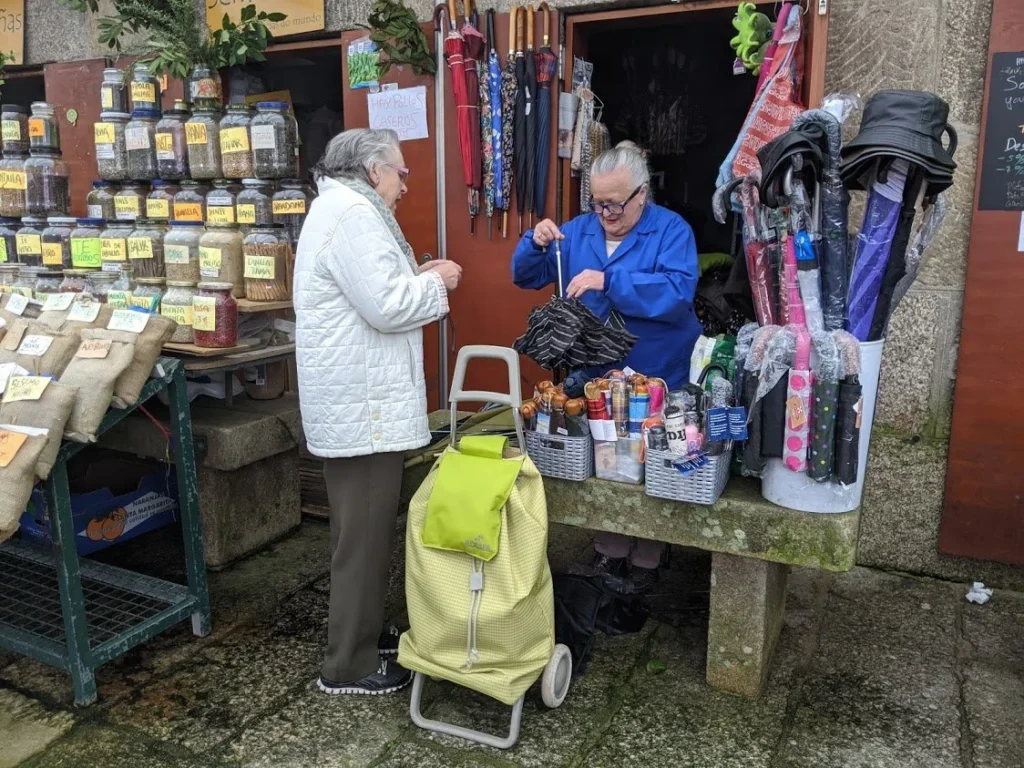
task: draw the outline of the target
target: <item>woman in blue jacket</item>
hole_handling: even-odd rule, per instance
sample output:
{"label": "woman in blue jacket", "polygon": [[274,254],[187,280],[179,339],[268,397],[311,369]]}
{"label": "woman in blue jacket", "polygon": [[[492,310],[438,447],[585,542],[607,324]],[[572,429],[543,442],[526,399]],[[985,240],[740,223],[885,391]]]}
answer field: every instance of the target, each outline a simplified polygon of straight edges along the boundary
{"label": "woman in blue jacket", "polygon": [[[560,240],[565,297],[579,299],[604,321],[616,309],[638,341],[623,362],[607,368],[627,366],[643,374],[664,379],[671,390],[681,388],[689,379],[690,356],[702,329],[692,307],[699,273],[695,241],[691,228],[681,216],[650,201],[650,174],[644,154],[631,142],[624,142],[600,155],[593,164],[591,178],[592,196],[591,211],[566,223],[561,229],[551,220],[544,220],[525,234],[512,257],[512,281],[521,288],[541,290],[557,283],[558,275],[552,241]],[[660,543],[601,533],[597,542],[597,567],[614,572],[623,572],[629,559],[632,578],[639,588],[653,584],[663,548]]]}

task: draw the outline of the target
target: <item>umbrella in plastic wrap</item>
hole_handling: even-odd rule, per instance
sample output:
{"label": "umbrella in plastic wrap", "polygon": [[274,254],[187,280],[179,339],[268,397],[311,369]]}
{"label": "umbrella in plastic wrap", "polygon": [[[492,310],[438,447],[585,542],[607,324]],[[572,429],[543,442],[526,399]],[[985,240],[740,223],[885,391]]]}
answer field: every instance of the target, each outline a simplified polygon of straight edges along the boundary
{"label": "umbrella in plastic wrap", "polygon": [[802,472],[807,469],[807,460],[810,423],[810,399],[812,383],[810,364],[811,338],[806,328],[797,326],[793,331],[795,338],[795,349],[792,367],[788,376],[783,454],[783,465],[791,471]]}
{"label": "umbrella in plastic wrap", "polygon": [[550,9],[547,2],[542,2],[538,7],[539,12],[543,14],[543,37],[542,46],[536,55],[537,94],[536,107],[536,135],[533,209],[538,221],[545,218],[546,198],[549,169],[549,159],[551,139],[551,85],[557,73],[558,58],[550,46]]}
{"label": "umbrella in plastic wrap", "polygon": [[734,349],[735,368],[736,374],[735,388],[738,402],[743,405],[743,395],[746,378],[746,371],[745,367],[747,358],[751,350],[755,334],[759,327],[756,323],[748,323],[739,330],[736,336],[736,341]]}
{"label": "umbrella in plastic wrap", "polygon": [[762,402],[762,433],[761,454],[766,457],[779,458],[783,457],[786,417],[786,403],[788,387],[788,375],[794,358],[796,347],[796,337],[791,327],[786,327],[772,337],[764,356],[758,386],[758,395]]}
{"label": "umbrella in plastic wrap", "polygon": [[461,31],[466,47],[465,69],[467,92],[467,108],[471,122],[470,145],[470,159],[472,170],[472,185],[470,210],[474,212],[471,217],[471,233],[475,233],[475,214],[479,211],[480,195],[483,186],[482,169],[483,162],[480,123],[481,92],[480,87],[481,81],[480,72],[486,49],[486,41],[479,29],[478,17],[472,0],[465,0],[466,19]]}
{"label": "umbrella in plastic wrap", "polygon": [[518,99],[517,58],[516,47],[518,8],[514,6],[510,9],[509,24],[509,47],[505,66],[501,74],[501,121],[502,175],[501,184],[502,236],[507,238],[508,222],[508,213],[511,207],[512,187],[515,153],[515,133],[514,128]]}
{"label": "umbrella in plastic wrap", "polygon": [[502,210],[506,208],[504,194],[504,163],[502,134],[503,128],[501,81],[502,77],[500,60],[496,46],[495,21],[496,11],[492,8],[486,12],[487,35],[489,47],[487,66],[486,86],[488,115],[485,122],[482,111],[481,132],[485,138],[484,145],[485,159],[487,155],[487,147],[490,146],[490,161],[485,160],[486,214],[488,218],[488,238],[492,236],[492,217],[495,210]]}
{"label": "umbrella in plastic wrap", "polygon": [[[464,181],[466,185],[471,229],[478,210],[478,195],[474,187],[472,143],[474,133],[479,139],[479,127],[475,108],[470,111],[466,67],[466,43],[457,26],[456,0],[448,0],[450,30],[444,46],[452,82],[453,96],[457,117],[457,123]],[[479,165],[479,150],[476,156]]]}
{"label": "umbrella in plastic wrap", "polygon": [[784,284],[781,289],[787,297],[786,312],[785,316],[788,324],[797,326],[806,327],[806,314],[800,291],[798,273],[798,262],[796,254],[795,235],[787,234],[783,245],[784,249],[784,264],[783,274]]}
{"label": "umbrella in plastic wrap", "polygon": [[921,224],[914,236],[912,243],[908,250],[906,261],[906,272],[894,289],[892,301],[892,311],[894,312],[916,278],[923,257],[923,253],[931,244],[948,210],[948,198],[946,193],[940,193],[931,205],[926,208]]}
{"label": "umbrella in plastic wrap", "polygon": [[840,382],[838,388],[838,402],[836,416],[836,433],[834,471],[836,479],[843,485],[850,485],[856,482],[859,468],[859,439],[863,405],[862,386],[859,379],[860,371],[860,349],[856,338],[848,332],[836,331],[834,335],[840,356]]}
{"label": "umbrella in plastic wrap", "polygon": [[802,182],[795,180],[792,184],[791,204],[795,219],[799,220],[793,244],[797,263],[797,279],[807,327],[810,332],[815,333],[824,329],[824,320],[821,301],[820,273],[818,255],[820,239],[815,230],[817,219],[817,203],[820,198],[817,193],[813,204],[807,200],[806,191]]}
{"label": "umbrella in plastic wrap", "polygon": [[762,217],[758,195],[759,179],[756,174],[751,174],[721,187],[713,196],[713,207],[716,219],[721,223],[725,223],[732,193],[737,190],[742,212],[742,229],[746,270],[749,280],[754,312],[759,325],[763,326],[772,325],[775,321],[774,308],[775,304],[774,291],[767,251],[760,224]]}
{"label": "umbrella in plastic wrap", "polygon": [[857,240],[857,250],[851,273],[849,292],[849,305],[846,329],[861,341],[868,341],[882,284],[886,271],[890,251],[899,221],[909,164],[899,159],[888,169],[887,178],[875,181],[868,199],[863,222]]}
{"label": "umbrella in plastic wrap", "polygon": [[838,346],[832,334],[828,331],[812,334],[812,342],[815,352],[813,391],[811,407],[811,426],[810,451],[808,474],[811,479],[820,482],[828,481],[832,476],[834,453],[836,414],[838,403],[839,369],[840,365]]}
{"label": "umbrella in plastic wrap", "polygon": [[748,476],[760,476],[765,464],[765,460],[762,454],[762,410],[763,400],[757,396],[760,383],[760,372],[768,346],[773,338],[782,330],[779,326],[770,325],[759,327],[753,334],[749,351],[745,358],[741,402],[747,410],[748,426],[748,435],[743,451],[743,473]]}

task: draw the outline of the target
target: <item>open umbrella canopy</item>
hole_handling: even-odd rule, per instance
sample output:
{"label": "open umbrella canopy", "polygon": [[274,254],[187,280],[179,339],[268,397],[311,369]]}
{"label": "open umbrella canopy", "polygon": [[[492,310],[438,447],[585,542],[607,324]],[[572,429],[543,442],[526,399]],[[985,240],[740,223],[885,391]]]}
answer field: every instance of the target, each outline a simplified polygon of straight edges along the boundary
{"label": "open umbrella canopy", "polygon": [[518,9],[514,6],[510,9],[509,28],[509,47],[505,67],[501,74],[501,141],[502,153],[501,202],[499,206],[503,211],[502,231],[503,237],[507,237],[507,224],[508,212],[511,206],[512,187],[515,153],[514,125],[518,104],[518,84],[516,58],[516,45]]}
{"label": "open umbrella canopy", "polygon": [[466,72],[466,44],[457,27],[456,0],[448,0],[449,10],[449,34],[445,41],[445,52],[452,81],[453,99],[455,104],[464,182],[468,189],[468,198],[471,224],[477,212],[473,183],[472,135],[479,132],[476,112],[469,109],[469,99]]}
{"label": "open umbrella canopy", "polygon": [[583,368],[619,362],[626,357],[638,338],[625,330],[604,324],[593,312],[578,300],[553,297],[544,307],[534,308],[529,315],[526,332],[514,342],[513,348],[550,370]]}
{"label": "open umbrella canopy", "polygon": [[536,110],[536,143],[535,152],[533,209],[538,220],[545,218],[546,198],[549,169],[549,158],[551,138],[551,84],[557,74],[558,58],[550,46],[550,9],[547,2],[541,2],[538,8],[543,15],[543,41],[541,49],[536,54],[537,95]]}

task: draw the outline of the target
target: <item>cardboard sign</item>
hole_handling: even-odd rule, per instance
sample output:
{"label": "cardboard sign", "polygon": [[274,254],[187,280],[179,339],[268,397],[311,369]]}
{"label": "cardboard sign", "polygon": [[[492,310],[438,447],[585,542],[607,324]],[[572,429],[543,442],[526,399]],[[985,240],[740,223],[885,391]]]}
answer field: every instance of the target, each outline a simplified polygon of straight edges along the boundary
{"label": "cardboard sign", "polygon": [[186,132],[186,140],[188,145],[202,145],[207,143],[208,139],[206,125],[200,122],[187,122],[185,126]]}
{"label": "cardboard sign", "polygon": [[252,148],[255,150],[276,150],[276,136],[274,127],[270,125],[260,125],[258,126],[253,126],[251,130],[252,140]]}
{"label": "cardboard sign", "polygon": [[27,190],[27,179],[26,174],[22,171],[14,171],[6,170],[0,172],[0,188],[10,190]]}
{"label": "cardboard sign", "polygon": [[249,131],[244,127],[222,128],[220,135],[221,154],[227,154],[239,152],[250,152]]}
{"label": "cardboard sign", "polygon": [[217,248],[205,247],[199,247],[201,273],[205,276],[218,276],[222,263],[221,250]]}
{"label": "cardboard sign", "polygon": [[207,222],[218,224],[230,224],[235,222],[235,214],[234,207],[230,206],[216,206],[208,204],[207,213]]}
{"label": "cardboard sign", "polygon": [[105,359],[108,355],[113,341],[109,339],[87,339],[82,342],[76,352],[75,357],[89,359]]}
{"label": "cardboard sign", "polygon": [[79,294],[73,293],[58,293],[48,295],[43,303],[43,311],[64,311],[68,309]]}
{"label": "cardboard sign", "polygon": [[175,160],[174,145],[174,136],[170,133],[157,133],[155,136],[157,159],[166,160]]}
{"label": "cardboard sign", "polygon": [[63,265],[64,259],[63,249],[61,243],[42,243],[42,260],[44,265],[49,266],[59,266]]}
{"label": "cardboard sign", "polygon": [[161,314],[175,321],[178,325],[189,326],[193,326],[193,307],[190,305],[169,305],[164,302],[161,306]]}
{"label": "cardboard sign", "polygon": [[[258,9],[270,13],[283,13],[287,17],[281,22],[268,22],[267,26],[275,37],[280,37],[318,31],[325,29],[325,0],[259,0]],[[207,0],[207,22],[212,33],[222,29],[225,14],[236,24],[240,21],[242,9],[246,6],[252,4],[252,0]]]}
{"label": "cardboard sign", "polygon": [[96,145],[111,144],[116,144],[115,124],[111,123],[105,123],[101,122],[94,124],[94,140]]}
{"label": "cardboard sign", "polygon": [[16,250],[19,255],[41,255],[42,251],[41,235],[27,234],[19,234],[16,235]]}
{"label": "cardboard sign", "polygon": [[184,221],[203,222],[203,207],[201,203],[182,203],[174,202],[174,217],[176,221]]}
{"label": "cardboard sign", "polygon": [[7,385],[4,392],[3,402],[7,403],[30,400],[35,401],[39,400],[46,389],[51,380],[49,377],[39,376],[27,376],[11,375],[7,381]]}
{"label": "cardboard sign", "polygon": [[139,198],[133,195],[126,196],[116,195],[114,199],[116,218],[124,220],[132,220],[139,215]]}
{"label": "cardboard sign", "polygon": [[101,260],[104,262],[116,261],[123,262],[127,260],[127,250],[126,239],[122,238],[105,238],[101,240]]}
{"label": "cardboard sign", "polygon": [[107,302],[111,309],[124,309],[130,306],[132,296],[132,292],[127,290],[112,290],[108,292]]}
{"label": "cardboard sign", "polygon": [[21,316],[28,307],[28,300],[23,294],[13,293],[10,297],[5,307],[6,311],[17,316]]}
{"label": "cardboard sign", "polygon": [[0,124],[2,127],[2,138],[4,142],[12,141],[15,142],[22,140],[20,125],[19,120],[3,120]]}
{"label": "cardboard sign", "polygon": [[154,83],[140,82],[133,81],[131,84],[131,97],[133,103],[140,101],[143,102],[157,102],[156,86]]}
{"label": "cardboard sign", "polygon": [[[80,301],[74,303],[67,317],[67,321],[73,322],[92,323],[97,319],[101,306],[100,302],[88,301]],[[111,290],[111,294],[115,293]],[[108,295],[108,301],[110,300]]]}
{"label": "cardboard sign", "polygon": [[237,216],[237,222],[240,224],[256,224],[256,206],[253,204],[239,204],[236,206]]}
{"label": "cardboard sign", "polygon": [[0,49],[6,52],[13,53],[14,61],[9,63],[16,65],[24,64],[25,6],[25,0],[8,0],[2,5],[3,15],[3,20],[0,24]]}
{"label": "cardboard sign", "polygon": [[193,297],[193,326],[194,330],[206,332],[212,332],[216,330],[216,299],[209,297]]}
{"label": "cardboard sign", "polygon": [[0,468],[7,468],[29,437],[25,434],[4,429],[0,429]]}
{"label": "cardboard sign", "polygon": [[92,237],[88,238],[71,238],[72,263],[74,268],[79,269],[99,268],[102,262],[101,249],[101,241],[99,237]]}
{"label": "cardboard sign", "polygon": [[17,350],[17,354],[32,357],[40,357],[45,354],[53,342],[53,337],[37,334],[30,334],[25,336]]}
{"label": "cardboard sign", "polygon": [[21,342],[27,331],[27,325],[23,323],[19,323],[11,328],[3,338],[2,343],[2,349],[13,352],[17,350]]}
{"label": "cardboard sign", "polygon": [[165,245],[165,263],[172,264],[188,264],[189,260],[189,247],[182,245]]}
{"label": "cardboard sign", "polygon": [[124,331],[134,333],[142,333],[148,323],[149,317],[147,313],[128,310],[115,310],[107,327],[108,330]]}

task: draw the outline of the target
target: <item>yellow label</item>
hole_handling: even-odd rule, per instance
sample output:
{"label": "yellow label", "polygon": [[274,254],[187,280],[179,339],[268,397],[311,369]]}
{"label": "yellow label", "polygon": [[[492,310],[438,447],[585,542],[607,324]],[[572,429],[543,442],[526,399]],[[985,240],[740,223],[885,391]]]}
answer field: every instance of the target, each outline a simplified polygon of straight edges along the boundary
{"label": "yellow label", "polygon": [[134,195],[123,196],[118,195],[114,197],[115,211],[119,219],[122,215],[135,218],[139,213],[139,198]]}
{"label": "yellow label", "polygon": [[122,290],[112,290],[108,292],[107,302],[111,309],[126,309],[130,304],[132,294],[130,291]]}
{"label": "yellow label", "polygon": [[60,243],[42,243],[42,260],[44,265],[51,266],[59,266],[63,264],[63,249]]}
{"label": "yellow label", "polygon": [[156,152],[173,152],[173,134],[169,133],[157,133],[155,136]]}
{"label": "yellow label", "polygon": [[[144,296],[140,297],[133,294],[129,300],[129,306],[143,309],[152,312],[159,307],[158,305],[156,297]],[[139,314],[137,313],[131,312],[130,314]]]}
{"label": "yellow label", "polygon": [[[319,31],[325,29],[325,0],[261,0],[258,4],[259,10],[269,13],[279,12],[285,14],[285,20],[277,22],[268,22],[267,26],[276,38],[308,32]],[[236,25],[240,22],[243,9],[249,4],[248,0],[221,0],[217,3],[207,2],[206,16],[209,29],[214,33],[221,29],[224,16],[227,15]]]}
{"label": "yellow label", "polygon": [[302,214],[306,214],[306,202],[303,198],[299,200],[277,200],[273,201],[273,214],[277,215]]}
{"label": "yellow label", "polygon": [[102,122],[94,124],[94,135],[96,144],[114,144],[116,140],[115,124],[109,123],[103,123]]}
{"label": "yellow label", "polygon": [[152,242],[149,238],[141,237],[139,238],[128,238],[127,243],[128,255],[130,259],[150,259],[154,258]]}
{"label": "yellow label", "polygon": [[208,204],[207,211],[207,223],[228,224],[235,222],[234,209],[232,206],[214,206]]}
{"label": "yellow label", "polygon": [[189,250],[188,246],[178,245],[165,245],[165,263],[170,264],[187,264],[189,261]]}
{"label": "yellow label", "polygon": [[193,309],[192,305],[170,305],[163,303],[161,309],[161,314],[175,321],[178,325],[193,326]]}
{"label": "yellow label", "polygon": [[20,141],[22,137],[21,135],[20,122],[17,120],[2,120],[2,137],[3,141]]}
{"label": "yellow label", "polygon": [[256,224],[256,208],[254,204],[237,204],[237,221],[241,224]]}
{"label": "yellow label", "polygon": [[112,261],[126,261],[126,240],[122,238],[105,238],[101,240],[101,260],[105,262]]}
{"label": "yellow label", "polygon": [[29,118],[29,136],[32,138],[40,138],[44,137],[45,133],[44,121],[39,118]]}
{"label": "yellow label", "polygon": [[200,265],[201,270],[220,270],[222,262],[221,252],[219,248],[199,247]]}
{"label": "yellow label", "polygon": [[170,201],[161,199],[147,199],[146,206],[146,215],[150,218],[156,218],[167,219],[170,215]]}
{"label": "yellow label", "polygon": [[40,255],[42,251],[41,235],[17,234],[16,239],[16,247],[18,255]]}
{"label": "yellow label", "polygon": [[27,187],[26,174],[22,171],[14,171],[6,170],[0,172],[0,189],[15,190],[25,190]]}
{"label": "yellow label", "polygon": [[244,278],[270,280],[274,280],[276,272],[274,256],[265,256],[245,255]]}
{"label": "yellow label", "polygon": [[212,332],[216,330],[216,301],[213,297],[193,297],[193,326],[194,330],[208,332]]}
{"label": "yellow label", "polygon": [[174,219],[177,221],[196,221],[200,222],[203,220],[202,203],[182,203],[174,202]]}
{"label": "yellow label", "polygon": [[[0,468],[6,468],[13,460],[28,438],[28,434],[7,430],[0,430]],[[8,390],[11,386],[8,382]],[[6,395],[5,402],[7,402]]]}
{"label": "yellow label", "polygon": [[[6,239],[0,237],[0,263],[7,263],[9,259],[8,256]],[[2,288],[7,288],[10,286],[5,286]],[[9,290],[5,290],[4,292],[9,292]]]}
{"label": "yellow label", "polygon": [[248,130],[244,127],[234,127],[222,129],[220,133],[220,142],[222,154],[225,154],[250,151],[250,146]]}
{"label": "yellow label", "polygon": [[106,110],[113,109],[113,89],[109,86],[103,86],[101,89],[101,107]]}
{"label": "yellow label", "polygon": [[12,376],[8,379],[3,399],[4,403],[28,400],[39,400],[50,382],[50,377],[34,376]]}
{"label": "yellow label", "polygon": [[76,358],[97,359],[104,359],[108,356],[112,343],[112,339],[89,339],[83,340],[75,354]]}
{"label": "yellow label", "polygon": [[139,82],[132,82],[131,87],[131,95],[133,102],[156,102],[156,88],[153,83]]}
{"label": "yellow label", "polygon": [[206,144],[208,140],[207,133],[207,128],[205,123],[197,122],[189,122],[185,124],[187,145],[195,145]]}

